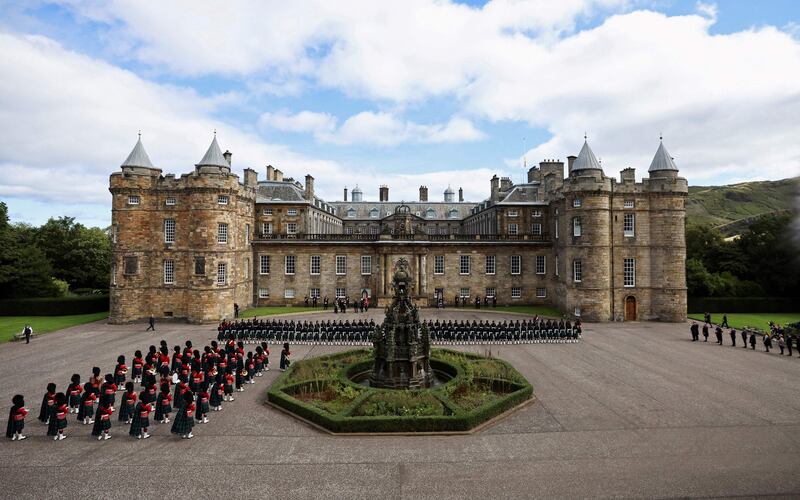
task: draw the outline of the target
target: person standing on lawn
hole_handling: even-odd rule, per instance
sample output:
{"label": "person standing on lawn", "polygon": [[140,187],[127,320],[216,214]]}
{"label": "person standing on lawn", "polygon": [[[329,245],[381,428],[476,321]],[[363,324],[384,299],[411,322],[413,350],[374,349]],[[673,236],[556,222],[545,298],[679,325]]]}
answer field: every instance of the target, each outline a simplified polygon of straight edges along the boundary
{"label": "person standing on lawn", "polygon": [[27,344],[31,343],[30,342],[30,338],[33,333],[33,329],[32,328],[29,324],[25,324],[25,326],[22,332],[25,338]]}
{"label": "person standing on lawn", "polygon": [[721,326],[725,328],[729,328],[727,316],[724,312],[722,321]]}

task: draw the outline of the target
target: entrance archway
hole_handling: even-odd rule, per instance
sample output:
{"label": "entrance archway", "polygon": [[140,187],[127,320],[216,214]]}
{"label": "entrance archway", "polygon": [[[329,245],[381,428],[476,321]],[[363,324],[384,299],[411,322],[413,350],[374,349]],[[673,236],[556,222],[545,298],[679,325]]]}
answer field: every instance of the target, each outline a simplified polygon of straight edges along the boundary
{"label": "entrance archway", "polygon": [[637,302],[635,296],[628,296],[625,300],[625,321],[636,321],[637,317]]}

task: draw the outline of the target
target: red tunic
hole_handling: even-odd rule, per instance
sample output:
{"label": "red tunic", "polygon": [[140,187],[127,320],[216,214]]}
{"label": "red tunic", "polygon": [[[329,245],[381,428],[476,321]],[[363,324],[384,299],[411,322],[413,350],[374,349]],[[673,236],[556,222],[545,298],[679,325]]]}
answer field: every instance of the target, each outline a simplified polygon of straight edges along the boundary
{"label": "red tunic", "polygon": [[152,410],[152,406],[149,402],[140,406],[140,417],[143,418],[147,418]]}
{"label": "red tunic", "polygon": [[56,408],[56,418],[59,420],[65,420],[69,410],[67,404],[63,404]]}
{"label": "red tunic", "polygon": [[23,421],[28,413],[27,409],[23,407],[16,409],[13,413],[13,420],[18,421]]}

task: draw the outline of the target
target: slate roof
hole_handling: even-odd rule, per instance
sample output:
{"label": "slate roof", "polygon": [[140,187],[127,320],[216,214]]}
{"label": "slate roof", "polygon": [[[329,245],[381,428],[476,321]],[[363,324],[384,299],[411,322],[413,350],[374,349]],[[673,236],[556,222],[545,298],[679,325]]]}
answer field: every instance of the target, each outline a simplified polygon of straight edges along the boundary
{"label": "slate roof", "polygon": [[155,168],[151,162],[150,158],[145,150],[141,141],[141,137],[140,136],[133,149],[121,166],[122,167],[138,167]]}
{"label": "slate roof", "polygon": [[208,149],[202,159],[196,165],[197,167],[206,166],[213,166],[230,168],[230,166],[223,155],[219,146],[215,135]]}
{"label": "slate roof", "polygon": [[662,142],[661,142],[647,172],[663,171],[667,170],[678,171],[678,169],[672,158],[667,151]]}
{"label": "slate roof", "polygon": [[[409,206],[411,214],[427,220],[460,220],[471,214],[471,209],[475,206],[475,202],[389,202],[367,201],[356,202],[348,201],[337,201],[328,203],[335,208],[337,216],[345,220],[364,219],[380,220],[394,213],[397,207],[404,204]],[[348,210],[354,210],[354,217],[348,217]]]}
{"label": "slate roof", "polygon": [[591,169],[602,170],[602,169],[587,141],[585,141],[578,156],[574,162],[569,172]]}

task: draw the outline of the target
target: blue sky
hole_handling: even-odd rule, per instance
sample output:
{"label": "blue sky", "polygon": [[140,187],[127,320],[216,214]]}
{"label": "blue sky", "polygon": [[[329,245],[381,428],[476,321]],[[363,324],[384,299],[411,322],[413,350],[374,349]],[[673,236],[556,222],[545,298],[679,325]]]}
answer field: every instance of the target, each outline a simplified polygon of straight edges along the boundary
{"label": "blue sky", "polygon": [[234,171],[251,166],[263,177],[265,164],[272,164],[298,179],[314,174],[319,195],[338,200],[343,187],[361,186],[367,199],[376,199],[379,184],[389,184],[392,199],[412,199],[420,183],[430,187],[432,200],[439,199],[447,185],[464,187],[466,199],[479,201],[488,195],[488,180],[494,172],[522,182],[526,164],[578,153],[585,131],[608,176],[632,165],[642,177],[663,133],[665,144],[691,184],[715,184],[796,176],[800,170],[800,85],[800,2],[625,0],[503,1],[454,3],[429,0],[401,2],[202,2],[68,1],[58,2],[0,2],[0,50],[7,72],[0,86],[0,198],[9,205],[12,220],[40,224],[51,216],[70,215],[89,225],[107,225],[111,219],[107,175],[118,169],[142,130],[144,144],[154,163],[166,173],[188,173],[204,152],[216,128],[221,146],[234,152]]}

